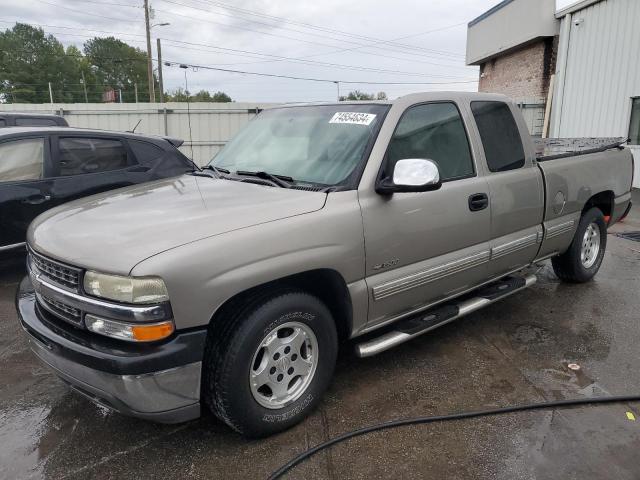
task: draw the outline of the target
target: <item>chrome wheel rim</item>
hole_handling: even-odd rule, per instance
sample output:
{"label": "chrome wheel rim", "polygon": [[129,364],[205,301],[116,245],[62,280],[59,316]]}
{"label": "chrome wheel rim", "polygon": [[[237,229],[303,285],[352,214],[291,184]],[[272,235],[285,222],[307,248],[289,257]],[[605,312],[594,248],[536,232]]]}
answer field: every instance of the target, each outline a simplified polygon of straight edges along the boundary
{"label": "chrome wheel rim", "polygon": [[587,228],[583,237],[581,249],[581,261],[584,268],[589,268],[594,265],[598,256],[600,249],[600,227],[595,223],[591,223]]}
{"label": "chrome wheel rim", "polygon": [[261,406],[271,409],[280,409],[294,402],[306,391],[314,376],[318,361],[318,343],[315,335],[309,326],[298,322],[287,322],[271,330],[262,340],[253,356],[249,377],[249,381],[251,392],[254,398]]}

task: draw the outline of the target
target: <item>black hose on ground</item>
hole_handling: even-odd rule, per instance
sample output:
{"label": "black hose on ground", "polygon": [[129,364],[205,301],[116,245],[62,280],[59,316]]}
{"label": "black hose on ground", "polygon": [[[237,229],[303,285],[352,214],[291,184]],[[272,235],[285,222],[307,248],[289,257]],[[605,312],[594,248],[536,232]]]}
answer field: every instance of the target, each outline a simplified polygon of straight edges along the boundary
{"label": "black hose on ground", "polygon": [[619,396],[573,399],[539,403],[468,412],[464,412],[439,416],[418,417],[386,422],[345,433],[311,448],[294,458],[274,472],[267,479],[274,480],[278,479],[293,468],[320,451],[352,438],[383,430],[405,426],[474,418],[526,411],[561,408],[585,405],[592,405],[614,403],[635,402],[640,401],[640,395],[628,395],[626,396]]}

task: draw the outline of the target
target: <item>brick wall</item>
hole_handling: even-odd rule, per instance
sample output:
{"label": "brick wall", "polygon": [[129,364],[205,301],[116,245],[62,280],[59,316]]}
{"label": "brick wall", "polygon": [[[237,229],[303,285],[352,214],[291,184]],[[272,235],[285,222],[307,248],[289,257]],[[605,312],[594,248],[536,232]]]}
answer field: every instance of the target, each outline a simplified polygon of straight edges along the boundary
{"label": "brick wall", "polygon": [[548,91],[550,76],[555,70],[558,37],[541,40],[488,61],[480,66],[479,92],[501,93],[514,98],[531,97],[541,97],[546,98]]}

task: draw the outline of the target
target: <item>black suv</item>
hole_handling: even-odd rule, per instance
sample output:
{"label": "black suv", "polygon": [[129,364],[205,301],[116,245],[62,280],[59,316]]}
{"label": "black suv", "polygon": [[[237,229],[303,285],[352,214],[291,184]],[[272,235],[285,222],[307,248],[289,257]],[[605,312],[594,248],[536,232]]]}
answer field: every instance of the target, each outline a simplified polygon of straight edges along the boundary
{"label": "black suv", "polygon": [[58,115],[48,114],[6,113],[0,113],[0,127],[4,127],[21,126],[25,127],[30,126],[37,126],[41,127],[48,126],[58,126],[67,127],[68,124],[64,117]]}
{"label": "black suv", "polygon": [[176,148],[183,144],[180,140],[139,134],[60,127],[13,127],[0,130],[0,252],[24,248],[27,226],[39,214],[53,207],[71,200],[108,190],[179,175],[194,170],[193,163]]}

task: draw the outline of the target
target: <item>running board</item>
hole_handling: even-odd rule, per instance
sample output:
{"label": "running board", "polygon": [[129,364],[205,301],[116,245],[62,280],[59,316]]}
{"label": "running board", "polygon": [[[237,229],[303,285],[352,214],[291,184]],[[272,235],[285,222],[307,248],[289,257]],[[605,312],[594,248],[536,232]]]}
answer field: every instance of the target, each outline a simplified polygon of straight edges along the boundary
{"label": "running board", "polygon": [[399,321],[393,325],[393,330],[368,341],[356,345],[356,354],[360,357],[369,357],[387,350],[484,307],[509,296],[534,284],[537,280],[536,275],[528,275],[524,277],[510,276],[481,288],[464,297],[439,306],[432,310]]}

